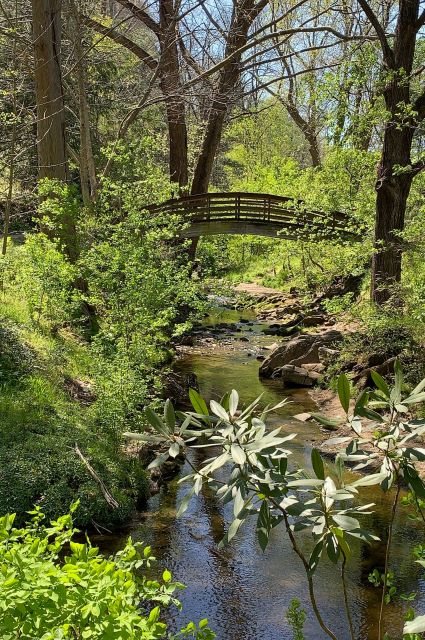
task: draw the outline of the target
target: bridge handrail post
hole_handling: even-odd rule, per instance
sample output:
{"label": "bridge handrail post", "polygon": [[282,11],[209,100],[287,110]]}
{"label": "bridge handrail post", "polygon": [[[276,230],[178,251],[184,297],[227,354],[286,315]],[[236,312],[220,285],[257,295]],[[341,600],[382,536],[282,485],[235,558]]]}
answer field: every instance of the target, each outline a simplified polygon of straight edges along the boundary
{"label": "bridge handrail post", "polygon": [[211,213],[211,196],[208,192],[207,199],[207,221],[210,221]]}

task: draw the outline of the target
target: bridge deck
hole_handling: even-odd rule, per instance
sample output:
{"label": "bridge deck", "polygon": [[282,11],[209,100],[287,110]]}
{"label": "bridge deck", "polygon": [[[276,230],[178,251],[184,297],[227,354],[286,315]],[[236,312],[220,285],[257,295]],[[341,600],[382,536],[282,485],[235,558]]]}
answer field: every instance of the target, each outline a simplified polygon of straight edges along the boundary
{"label": "bridge deck", "polygon": [[287,197],[265,194],[238,192],[213,193],[185,196],[148,207],[153,212],[168,215],[178,215],[187,224],[182,232],[182,237],[192,237],[225,233],[262,235],[292,239],[315,236],[322,238],[360,240],[359,234],[353,230],[353,221],[345,214],[337,211],[328,213],[321,211],[305,210],[303,203]]}

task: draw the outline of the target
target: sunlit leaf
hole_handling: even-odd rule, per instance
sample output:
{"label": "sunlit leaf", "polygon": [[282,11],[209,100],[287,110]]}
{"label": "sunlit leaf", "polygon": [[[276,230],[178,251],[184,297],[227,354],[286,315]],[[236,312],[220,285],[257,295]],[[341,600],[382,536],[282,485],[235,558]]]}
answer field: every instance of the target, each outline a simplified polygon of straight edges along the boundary
{"label": "sunlit leaf", "polygon": [[150,425],[158,432],[166,436],[168,436],[170,432],[169,431],[160,417],[148,406],[145,410],[145,415]]}
{"label": "sunlit leaf", "polygon": [[217,402],[211,399],[210,404],[211,410],[213,414],[220,418],[220,419],[225,421],[229,421],[229,415],[223,407]]}
{"label": "sunlit leaf", "polygon": [[240,446],[236,444],[232,444],[231,449],[231,453],[232,457],[236,464],[243,465],[245,464],[246,460],[246,455],[244,451]]}
{"label": "sunlit leaf", "polygon": [[229,412],[231,416],[235,416],[238,406],[239,400],[239,396],[237,391],[236,390],[232,390],[229,397]]}
{"label": "sunlit leaf", "polygon": [[338,378],[337,389],[339,398],[341,405],[347,415],[349,409],[351,392],[350,389],[350,383],[345,373],[341,373]]}
{"label": "sunlit leaf", "polygon": [[324,543],[321,539],[314,547],[309,560],[308,567],[308,571],[311,576],[316,570],[318,566],[323,549]]}
{"label": "sunlit leaf", "polygon": [[176,419],[173,405],[169,398],[167,399],[164,406],[164,418],[170,432],[174,432],[176,424]]}
{"label": "sunlit leaf", "polygon": [[417,634],[425,632],[425,615],[416,617],[414,620],[405,623],[403,630],[403,634]]}
{"label": "sunlit leaf", "polygon": [[169,449],[169,453],[170,457],[174,458],[178,456],[180,452],[180,447],[178,443],[177,442],[173,442]]}
{"label": "sunlit leaf", "polygon": [[205,401],[199,393],[190,387],[189,392],[189,398],[192,405],[196,413],[207,416],[209,415],[208,409]]}
{"label": "sunlit leaf", "polygon": [[390,390],[388,386],[388,385],[384,379],[379,373],[375,371],[371,371],[371,376],[373,381],[378,389],[388,398],[390,397]]}

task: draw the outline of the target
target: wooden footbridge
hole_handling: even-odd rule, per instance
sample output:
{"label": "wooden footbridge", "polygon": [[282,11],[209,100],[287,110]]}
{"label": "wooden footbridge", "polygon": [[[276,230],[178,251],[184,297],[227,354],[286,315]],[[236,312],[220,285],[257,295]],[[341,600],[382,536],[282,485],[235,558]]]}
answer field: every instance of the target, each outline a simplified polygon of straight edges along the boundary
{"label": "wooden footbridge", "polygon": [[363,237],[354,227],[355,221],[345,214],[340,212],[327,213],[319,211],[306,210],[302,202],[287,197],[256,193],[235,192],[211,193],[185,196],[148,207],[152,213],[167,216],[178,215],[183,222],[182,237],[191,238],[208,235],[227,234],[241,234],[256,235],[286,239],[323,239],[360,241]]}

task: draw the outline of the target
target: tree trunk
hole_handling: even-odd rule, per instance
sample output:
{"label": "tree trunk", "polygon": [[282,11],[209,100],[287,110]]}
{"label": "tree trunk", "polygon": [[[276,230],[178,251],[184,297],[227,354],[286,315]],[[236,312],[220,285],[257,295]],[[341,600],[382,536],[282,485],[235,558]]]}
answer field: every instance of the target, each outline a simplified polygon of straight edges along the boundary
{"label": "tree trunk", "polygon": [[177,183],[181,189],[188,185],[188,148],[185,106],[181,91],[180,70],[178,47],[178,36],[176,24],[176,16],[177,10],[172,0],[161,0],[160,7],[160,30],[159,34],[160,48],[160,87],[165,99],[168,129],[169,133],[169,173],[171,182]]}
{"label": "tree trunk", "polygon": [[83,200],[86,206],[90,207],[97,197],[98,184],[92,144],[89,109],[87,97],[87,91],[86,87],[87,77],[86,65],[82,41],[82,26],[79,17],[78,9],[75,0],[71,0],[71,6],[73,21],[73,36],[76,60],[75,69],[77,79],[79,103],[80,137],[80,177]]}
{"label": "tree trunk", "polygon": [[407,167],[410,161],[410,153],[412,141],[412,133],[408,130],[403,132],[395,129],[393,122],[386,127],[382,158],[378,173],[376,207],[375,232],[375,251],[372,262],[371,296],[373,301],[379,304],[385,304],[394,294],[394,286],[401,282],[402,262],[402,244],[398,233],[404,229],[406,208],[412,182],[412,177],[408,174],[394,175],[394,166]]}
{"label": "tree trunk", "polygon": [[390,66],[387,83],[383,91],[388,117],[385,128],[381,161],[378,169],[375,232],[375,252],[372,263],[371,299],[380,305],[389,301],[394,293],[394,286],[401,281],[402,259],[402,245],[399,236],[404,227],[407,202],[413,178],[411,158],[411,151],[416,122],[409,110],[411,103],[409,75],[412,71],[417,33],[416,25],[419,9],[419,0],[401,0],[399,7],[399,14],[395,33],[393,50],[387,56]]}
{"label": "tree trunk", "polygon": [[[232,57],[222,69],[210,110],[205,134],[196,166],[191,190],[192,194],[207,193],[215,158],[220,144],[225,119],[230,106],[233,92],[240,77],[241,52]],[[254,0],[244,0],[239,3],[235,2],[225,53],[226,59],[246,44],[248,40],[248,33],[251,25],[266,3],[260,1],[256,6]]]}
{"label": "tree trunk", "polygon": [[[69,180],[66,147],[64,102],[60,56],[61,44],[61,0],[32,0],[33,39],[34,49],[34,74],[37,109],[37,141],[39,178],[55,179],[64,182]],[[71,217],[65,215],[60,224],[59,234],[65,249],[71,261],[75,261],[77,255],[75,237],[75,224]]]}

